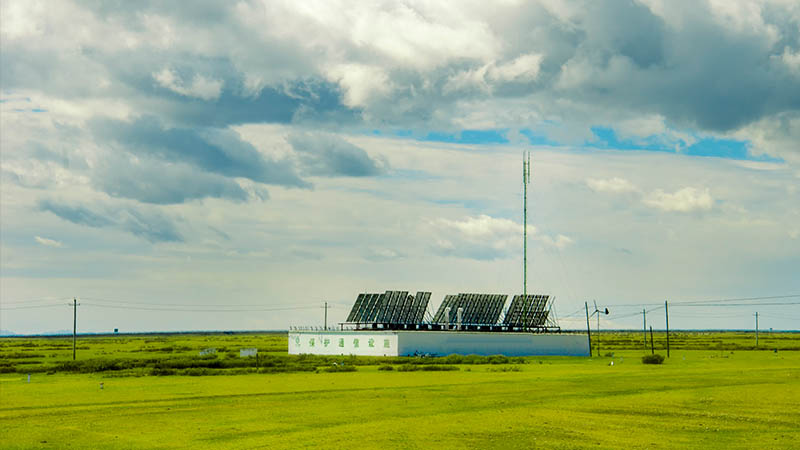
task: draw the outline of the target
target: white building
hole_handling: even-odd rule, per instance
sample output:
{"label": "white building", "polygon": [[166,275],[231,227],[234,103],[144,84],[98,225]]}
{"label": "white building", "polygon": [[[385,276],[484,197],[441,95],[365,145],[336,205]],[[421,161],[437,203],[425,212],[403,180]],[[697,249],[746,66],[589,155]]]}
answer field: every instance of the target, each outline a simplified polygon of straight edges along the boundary
{"label": "white building", "polygon": [[518,332],[419,331],[404,331],[400,330],[382,331],[289,331],[289,354],[348,355],[377,356],[397,356],[428,355],[443,356],[454,354],[462,354],[520,356],[547,355],[572,356],[589,356],[589,346],[587,336],[578,334],[538,334]]}

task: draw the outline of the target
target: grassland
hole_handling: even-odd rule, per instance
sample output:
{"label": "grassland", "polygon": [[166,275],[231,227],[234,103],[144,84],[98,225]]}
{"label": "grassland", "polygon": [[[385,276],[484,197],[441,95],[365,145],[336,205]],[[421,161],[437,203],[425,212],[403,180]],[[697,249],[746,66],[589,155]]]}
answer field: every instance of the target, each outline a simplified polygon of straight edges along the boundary
{"label": "grassland", "polygon": [[[438,448],[797,448],[800,437],[800,355],[800,335],[779,333],[761,336],[759,350],[747,349],[755,344],[752,334],[722,333],[671,335],[671,357],[662,366],[644,365],[639,361],[644,352],[641,334],[605,333],[600,336],[601,353],[614,355],[590,358],[352,358],[294,357],[286,354],[286,335],[194,335],[84,338],[79,341],[79,364],[71,365],[71,342],[66,339],[0,339],[0,360],[7,373],[0,374],[0,445],[4,448],[255,448],[342,447]],[[258,368],[252,360],[237,358],[239,348],[258,347],[260,355]],[[198,351],[210,347],[218,348],[215,355],[200,358]],[[447,372],[406,368],[445,367]],[[657,335],[655,341],[657,352],[664,339]],[[347,367],[342,373],[328,373],[333,368]],[[195,367],[183,367],[187,361],[197,363]]]}

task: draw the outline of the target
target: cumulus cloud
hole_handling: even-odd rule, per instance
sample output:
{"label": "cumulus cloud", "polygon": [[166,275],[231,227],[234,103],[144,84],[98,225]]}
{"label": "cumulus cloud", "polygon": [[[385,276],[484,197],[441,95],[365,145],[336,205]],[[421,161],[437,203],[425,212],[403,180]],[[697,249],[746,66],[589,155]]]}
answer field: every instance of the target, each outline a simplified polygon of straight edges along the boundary
{"label": "cumulus cloud", "polygon": [[388,248],[372,247],[367,249],[367,250],[364,256],[366,260],[378,262],[395,260],[403,258],[406,256],[403,252]]}
{"label": "cumulus cloud", "polygon": [[[486,215],[480,215],[476,217],[467,217],[461,220],[439,219],[430,222],[433,239],[431,245],[434,252],[442,255],[481,260],[490,260],[504,258],[520,253],[520,240],[523,230],[523,226],[509,219],[497,218]],[[530,239],[540,241],[546,245],[559,248],[563,248],[574,242],[567,236],[560,234],[554,237],[540,234],[534,226],[528,225],[528,235]]]}
{"label": "cumulus cloud", "polygon": [[153,208],[142,208],[129,205],[116,205],[90,206],[78,203],[57,201],[52,199],[43,199],[38,204],[39,210],[52,213],[62,219],[77,224],[97,228],[111,228],[126,232],[142,238],[152,243],[167,242],[182,242],[183,238],[179,232],[174,222],[158,210]]}
{"label": "cumulus cloud", "polygon": [[324,176],[371,176],[378,175],[386,171],[388,164],[385,160],[379,160],[370,157],[365,150],[334,134],[314,132],[302,132],[289,134],[288,141],[298,155],[302,165],[309,174]]}
{"label": "cumulus cloud", "polygon": [[231,129],[168,127],[151,115],[128,121],[100,118],[93,119],[88,123],[94,142],[100,149],[89,175],[95,188],[114,197],[134,199],[147,203],[172,204],[210,197],[227,199],[239,202],[253,198],[268,199],[268,193],[264,185],[308,188],[312,185],[300,177],[293,161],[287,158],[277,159],[265,155]]}
{"label": "cumulus cloud", "polygon": [[781,58],[785,65],[794,73],[800,77],[800,51],[793,51],[787,46],[781,56]]}
{"label": "cumulus cloud", "polygon": [[744,127],[732,135],[738,138],[751,140],[751,152],[757,155],[769,155],[783,159],[797,166],[800,162],[800,154],[798,142],[800,142],[800,111],[782,113],[761,119]]}
{"label": "cumulus cloud", "polygon": [[601,193],[623,194],[628,193],[635,194],[628,199],[665,212],[686,212],[710,210],[714,204],[714,200],[708,188],[684,187],[672,193],[666,192],[662,189],[656,189],[648,192],[644,191],[626,179],[618,177],[614,177],[606,179],[587,178],[586,183],[591,190]]}
{"label": "cumulus cloud", "polygon": [[308,183],[300,179],[289,161],[268,159],[249,143],[242,141],[234,131],[223,129],[166,128],[156,117],[147,116],[128,122],[105,119],[96,119],[92,122],[91,127],[96,137],[119,144],[126,150],[135,155],[143,155],[157,158],[167,162],[182,162],[190,164],[199,169],[229,177],[243,177],[260,183],[298,187],[309,187]]}
{"label": "cumulus cloud", "polygon": [[[161,204],[174,204],[202,198],[223,198],[239,202],[247,200],[252,196],[234,179],[211,173],[198,171],[189,165],[177,162],[165,162],[157,159],[145,157],[133,158],[115,158],[111,157],[103,162],[93,173],[92,183],[97,189],[114,197],[133,199],[146,203]],[[267,197],[266,189],[263,189],[262,199]]]}
{"label": "cumulus cloud", "polygon": [[59,241],[51,239],[38,236],[35,236],[34,238],[36,242],[42,245],[56,248],[60,248],[63,247],[63,243]]}
{"label": "cumulus cloud", "polygon": [[558,234],[558,235],[554,237],[546,236],[542,236],[538,237],[544,244],[561,249],[566,247],[574,243],[574,240],[571,238],[562,234]]}
{"label": "cumulus cloud", "polygon": [[639,189],[629,181],[625,179],[617,177],[614,177],[609,179],[598,179],[590,178],[586,180],[586,183],[589,188],[596,192],[609,192],[614,193],[635,192]]}
{"label": "cumulus cloud", "polygon": [[519,246],[519,237],[522,233],[522,226],[510,220],[496,218],[486,215],[481,215],[476,217],[469,217],[462,220],[439,219],[431,223],[436,236],[433,242],[433,250],[439,254],[482,260],[490,260],[504,257]]}
{"label": "cumulus cloud", "polygon": [[124,103],[132,110],[157,115],[174,124],[222,128],[232,125],[262,122],[322,124],[331,127],[390,127],[447,130],[460,127],[528,128],[543,131],[554,140],[583,139],[593,127],[620,124],[623,135],[645,137],[657,132],[667,146],[681,150],[693,134],[738,135],[742,140],[761,139],[760,151],[770,152],[793,134],[784,128],[762,134],[750,125],[797,113],[800,102],[798,69],[800,15],[791,1],[735,2],[586,1],[571,3],[533,0],[521,3],[515,2],[458,4],[409,2],[364,5],[342,2],[308,5],[286,2],[193,5],[192,12],[161,3],[135,4],[113,7],[62,2],[48,14],[31,2],[10,2],[3,17],[3,62],[0,73],[5,90],[34,90],[58,99],[87,98]]}
{"label": "cumulus cloud", "polygon": [[707,187],[703,190],[692,187],[685,187],[673,193],[669,193],[659,189],[655,190],[643,199],[645,205],[665,211],[674,212],[680,212],[705,211],[709,210],[713,207],[714,201]]}
{"label": "cumulus cloud", "polygon": [[190,84],[186,84],[174,71],[164,67],[160,72],[153,73],[153,78],[160,86],[182,95],[189,97],[194,97],[206,100],[213,100],[219,98],[222,88],[223,82],[220,80],[209,79],[199,74],[195,74]]}
{"label": "cumulus cloud", "polygon": [[329,69],[327,73],[330,80],[339,84],[344,92],[343,100],[343,104],[349,107],[354,108],[366,106],[370,100],[374,101],[375,97],[384,96],[392,90],[392,85],[386,72],[380,67],[371,66],[360,64],[343,64]]}

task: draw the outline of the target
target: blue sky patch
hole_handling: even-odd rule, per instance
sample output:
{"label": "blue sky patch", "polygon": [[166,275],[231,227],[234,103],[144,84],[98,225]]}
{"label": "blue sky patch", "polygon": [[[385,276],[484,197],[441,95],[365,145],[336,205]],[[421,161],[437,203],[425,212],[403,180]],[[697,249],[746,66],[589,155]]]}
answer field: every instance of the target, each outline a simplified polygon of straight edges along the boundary
{"label": "blue sky patch", "polygon": [[[412,138],[420,141],[453,143],[474,145],[507,144],[511,143],[507,136],[509,129],[465,130],[458,132],[431,131],[421,133],[408,129],[400,129],[387,132],[374,128],[371,133],[377,136],[389,135],[402,138]],[[768,162],[783,162],[783,160],[766,155],[755,156],[749,153],[749,142],[732,139],[720,139],[708,137],[699,139],[691,145],[682,140],[677,142],[683,149],[682,153],[692,156],[715,157],[729,159]],[[621,139],[613,128],[604,126],[596,126],[591,128],[594,138],[583,143],[583,147],[616,150],[652,151],[659,152],[675,153],[674,143],[669,142],[659,135],[654,135],[633,139]],[[526,128],[518,130],[520,134],[526,137],[530,145],[559,147],[566,145],[550,139],[544,134]]]}
{"label": "blue sky patch", "polygon": [[431,132],[419,140],[426,141],[466,144],[506,144],[510,142],[506,136],[507,129],[501,130],[465,130],[455,133],[435,132]]}

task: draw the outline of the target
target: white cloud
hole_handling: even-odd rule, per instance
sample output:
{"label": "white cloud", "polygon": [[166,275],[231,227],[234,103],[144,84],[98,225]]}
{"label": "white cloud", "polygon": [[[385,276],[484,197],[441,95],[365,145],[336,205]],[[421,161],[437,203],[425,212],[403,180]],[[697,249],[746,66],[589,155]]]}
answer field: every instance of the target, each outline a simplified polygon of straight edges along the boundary
{"label": "white cloud", "polygon": [[797,166],[800,162],[800,122],[800,112],[785,112],[760,119],[731,134],[734,138],[750,140],[751,144],[749,152],[755,155],[767,155],[782,158],[791,164]]}
{"label": "white cloud", "polygon": [[[483,214],[478,216],[454,220],[442,218],[431,222],[429,230],[435,236],[433,250],[443,255],[468,258],[480,260],[491,260],[519,254],[522,250],[521,239],[523,232],[523,226],[509,219],[497,218]],[[534,241],[540,241],[546,246],[562,249],[573,243],[573,239],[562,234],[551,236],[539,233],[536,227],[528,224],[528,236],[531,245]]]}
{"label": "white cloud", "polygon": [[368,249],[365,255],[365,259],[373,261],[387,261],[394,260],[405,257],[406,255],[393,249],[385,248],[374,247]]}
{"label": "white cloud", "polygon": [[792,52],[787,45],[785,48],[781,58],[784,64],[792,70],[796,75],[800,75],[800,51],[796,52]]}
{"label": "white cloud", "polygon": [[692,187],[685,187],[673,193],[667,193],[660,189],[654,191],[644,198],[644,203],[648,206],[670,212],[686,212],[710,210],[714,202],[708,188],[702,190]]}
{"label": "white cloud", "polygon": [[358,64],[347,64],[335,66],[328,70],[328,78],[333,81],[337,82],[344,89],[344,104],[354,108],[366,106],[370,101],[374,101],[376,96],[384,96],[392,91],[392,86],[388,76],[381,67]]}
{"label": "white cloud", "polygon": [[638,191],[638,188],[629,181],[625,179],[617,177],[614,177],[609,179],[598,179],[590,178],[586,180],[587,186],[594,191],[599,192],[621,193]]}
{"label": "white cloud", "polygon": [[461,71],[449,77],[443,87],[443,92],[448,93],[476,89],[486,92],[491,92],[504,83],[528,83],[536,80],[539,74],[543,55],[533,53],[522,55],[508,62],[499,64],[494,61],[477,68]]}
{"label": "white cloud", "polygon": [[35,236],[34,239],[40,244],[46,246],[52,247],[59,248],[63,247],[63,243],[59,241],[51,239],[38,236]]}
{"label": "white cloud", "polygon": [[507,63],[492,67],[489,73],[489,77],[502,81],[532,81],[536,79],[539,73],[541,63],[544,55],[533,53],[522,55]]}
{"label": "white cloud", "polygon": [[574,243],[573,239],[559,233],[555,238],[548,236],[542,236],[538,238],[547,245],[558,248],[558,249],[562,249]]}
{"label": "white cloud", "polygon": [[[480,215],[476,217],[469,217],[459,220],[446,219],[442,218],[431,222],[432,230],[436,236],[434,250],[442,254],[478,259],[488,260],[505,257],[518,249],[523,226],[508,219],[496,218],[486,215]],[[530,235],[535,231],[534,227],[529,226]]]}
{"label": "white cloud", "polygon": [[173,71],[167,68],[163,68],[160,72],[152,74],[153,78],[157,81],[159,85],[172,91],[185,96],[199,98],[205,100],[213,100],[219,98],[224,83],[220,80],[216,80],[207,78],[199,74],[195,74],[190,85],[187,86],[183,80]]}

